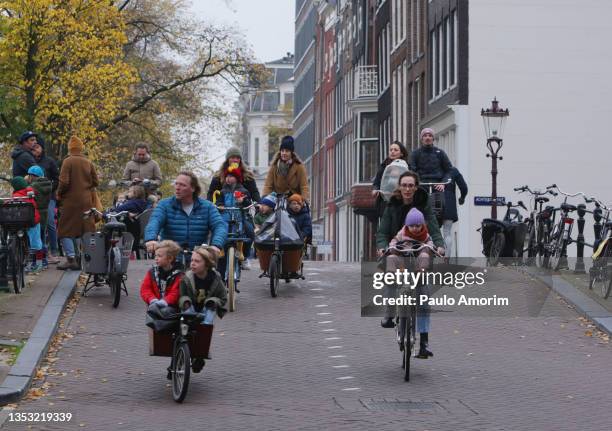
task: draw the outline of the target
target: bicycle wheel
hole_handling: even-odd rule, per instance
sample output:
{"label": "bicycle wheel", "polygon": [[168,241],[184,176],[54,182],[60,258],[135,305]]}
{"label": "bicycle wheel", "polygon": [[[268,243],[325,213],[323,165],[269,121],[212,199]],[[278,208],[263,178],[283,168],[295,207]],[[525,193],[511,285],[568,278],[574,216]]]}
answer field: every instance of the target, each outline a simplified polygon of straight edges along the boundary
{"label": "bicycle wheel", "polygon": [[8,263],[11,274],[14,291],[16,294],[20,294],[25,287],[25,247],[23,242],[17,236],[13,236],[10,240],[8,249],[9,249]]}
{"label": "bicycle wheel", "polygon": [[236,309],[236,295],[235,286],[236,288],[235,269],[236,261],[235,254],[235,248],[232,246],[230,246],[227,251],[225,256],[226,260],[226,278],[228,293],[228,308],[230,312],[234,312]]}
{"label": "bicycle wheel", "polygon": [[503,232],[496,232],[491,241],[491,243],[488,260],[490,266],[495,266],[498,264],[504,248],[505,246],[505,237]]}
{"label": "bicycle wheel", "polygon": [[550,268],[555,271],[558,270],[562,261],[562,257],[565,255],[565,251],[567,247],[567,241],[563,239],[563,233],[561,232],[559,236],[556,240],[553,247],[550,257],[549,262]]}
{"label": "bicycle wheel", "polygon": [[270,291],[272,298],[277,297],[277,293],[279,281],[280,273],[280,264],[278,255],[274,254],[271,257],[269,265],[269,271],[268,271],[270,279]]}
{"label": "bicycle wheel", "polygon": [[610,273],[608,271],[608,280],[609,278],[608,284],[604,292],[603,290],[602,292],[604,299],[608,299],[612,290],[612,277]]}
{"label": "bicycle wheel", "polygon": [[404,369],[404,380],[409,382],[410,378],[410,361],[412,353],[412,345],[410,333],[411,328],[410,319],[406,318],[405,320],[404,337],[403,359]]}
{"label": "bicycle wheel", "polygon": [[183,402],[188,390],[191,368],[191,363],[190,350],[187,342],[180,342],[175,348],[173,355],[172,391],[174,401],[179,403]]}
{"label": "bicycle wheel", "polygon": [[112,304],[113,308],[117,308],[120,302],[121,295],[122,281],[122,274],[114,273],[109,276],[109,283],[111,292]]}
{"label": "bicycle wheel", "polygon": [[523,249],[527,251],[527,257],[532,258],[536,256],[537,252],[537,244],[536,237],[535,226],[532,221],[529,225],[527,233],[525,237],[525,244],[526,248]]}

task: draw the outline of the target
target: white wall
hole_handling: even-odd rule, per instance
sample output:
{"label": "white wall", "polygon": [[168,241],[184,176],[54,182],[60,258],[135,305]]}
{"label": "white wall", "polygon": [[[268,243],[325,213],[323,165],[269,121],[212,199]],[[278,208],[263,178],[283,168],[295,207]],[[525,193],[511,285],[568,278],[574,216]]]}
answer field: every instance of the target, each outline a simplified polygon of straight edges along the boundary
{"label": "white wall", "polygon": [[[469,99],[468,118],[470,171],[464,173],[470,187],[470,197],[477,195],[490,196],[490,159],[485,157],[486,149],[480,109],[488,106],[495,95],[502,106],[510,109],[498,175],[498,195],[514,201],[521,199],[527,202],[527,196],[518,197],[511,189],[524,184],[543,187],[553,182],[570,192],[583,191],[612,203],[609,160],[612,153],[612,141],[608,127],[612,118],[612,22],[612,0],[469,0]],[[468,227],[474,234],[470,239],[469,253],[473,256],[480,256],[480,238],[474,231],[491,210],[486,207],[471,207]],[[587,219],[586,233],[592,237],[592,219]],[[575,253],[573,245],[568,252]]]}

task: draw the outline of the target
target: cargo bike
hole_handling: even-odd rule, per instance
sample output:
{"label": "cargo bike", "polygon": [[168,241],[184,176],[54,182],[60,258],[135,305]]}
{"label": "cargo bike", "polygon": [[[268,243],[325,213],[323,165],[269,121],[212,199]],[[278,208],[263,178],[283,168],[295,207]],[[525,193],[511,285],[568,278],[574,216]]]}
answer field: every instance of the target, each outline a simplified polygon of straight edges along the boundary
{"label": "cargo bike", "polygon": [[296,226],[289,216],[287,209],[287,195],[278,195],[274,212],[265,221],[255,239],[255,248],[257,252],[260,267],[263,272],[260,277],[268,277],[271,297],[277,297],[279,282],[283,278],[287,283],[292,279],[306,279],[303,275],[303,257],[306,253],[307,248]]}
{"label": "cargo bike", "polygon": [[202,324],[204,314],[192,312],[177,312],[166,317],[167,323],[166,328],[159,330],[149,329],[149,356],[172,357],[167,376],[171,383],[173,399],[179,403],[183,402],[187,394],[192,370],[196,373],[200,372],[205,363],[205,359],[210,359],[209,353],[214,325]]}

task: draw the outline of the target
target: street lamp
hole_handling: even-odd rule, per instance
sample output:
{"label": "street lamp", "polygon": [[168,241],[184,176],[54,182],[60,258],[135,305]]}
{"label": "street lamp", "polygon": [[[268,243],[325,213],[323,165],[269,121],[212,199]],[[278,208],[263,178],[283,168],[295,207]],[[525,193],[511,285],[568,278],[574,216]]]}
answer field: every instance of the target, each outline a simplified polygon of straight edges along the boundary
{"label": "street lamp", "polygon": [[503,160],[503,157],[497,155],[503,145],[503,134],[505,122],[509,114],[509,110],[500,108],[498,102],[495,97],[491,103],[491,107],[486,109],[481,109],[481,115],[483,119],[487,141],[487,146],[489,153],[485,155],[492,158],[492,166],[491,173],[492,177],[491,214],[491,218],[497,219],[497,159]]}

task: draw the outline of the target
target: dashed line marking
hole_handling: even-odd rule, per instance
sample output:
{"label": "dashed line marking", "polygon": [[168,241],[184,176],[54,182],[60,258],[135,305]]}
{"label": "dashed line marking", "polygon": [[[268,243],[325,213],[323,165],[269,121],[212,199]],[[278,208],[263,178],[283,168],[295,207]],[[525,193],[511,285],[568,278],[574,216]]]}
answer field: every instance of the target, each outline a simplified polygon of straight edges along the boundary
{"label": "dashed line marking", "polygon": [[347,365],[336,365],[331,367],[338,369],[344,368],[348,368],[351,366]]}
{"label": "dashed line marking", "polygon": [[331,355],[327,357],[330,358],[335,359],[342,358],[346,358],[346,355]]}
{"label": "dashed line marking", "polygon": [[345,388],[341,390],[343,391],[358,391],[361,389],[357,387],[353,388]]}
{"label": "dashed line marking", "polygon": [[320,308],[329,306],[326,304],[317,304],[319,305],[315,305],[315,307]]}
{"label": "dashed line marking", "polygon": [[328,320],[326,321],[319,321],[318,324],[327,324],[332,323],[335,321]]}
{"label": "dashed line marking", "polygon": [[326,348],[331,349],[339,349],[343,347],[344,346],[336,345],[334,346],[329,346]]}
{"label": "dashed line marking", "polygon": [[342,377],[337,377],[336,380],[347,380],[354,379],[354,377],[352,376],[344,376]]}
{"label": "dashed line marking", "polygon": [[329,328],[327,329],[323,329],[322,332],[336,332],[336,329],[333,329]]}
{"label": "dashed line marking", "polygon": [[342,338],[340,337],[329,337],[324,339],[326,340],[324,341],[328,341],[339,340]]}
{"label": "dashed line marking", "polygon": [[323,291],[323,289],[321,288],[311,288],[308,290],[313,291]]}
{"label": "dashed line marking", "polygon": [[[311,283],[321,283],[321,281],[319,280],[309,280],[306,282]],[[307,274],[310,275],[312,274]]]}
{"label": "dashed line marking", "polygon": [[322,316],[330,315],[333,313],[329,312],[318,312],[317,315]]}

